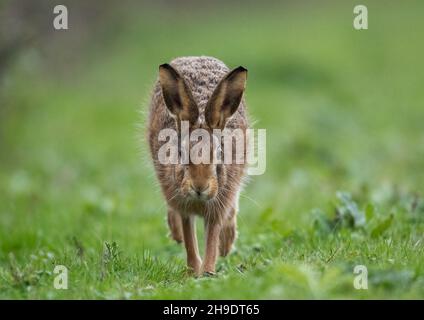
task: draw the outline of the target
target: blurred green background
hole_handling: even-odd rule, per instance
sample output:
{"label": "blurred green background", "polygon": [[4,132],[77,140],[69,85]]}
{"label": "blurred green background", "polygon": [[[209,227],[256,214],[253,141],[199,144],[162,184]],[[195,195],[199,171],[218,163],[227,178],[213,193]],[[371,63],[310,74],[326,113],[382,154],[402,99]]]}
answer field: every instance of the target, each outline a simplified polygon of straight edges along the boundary
{"label": "blurred green background", "polygon": [[[52,25],[54,1],[2,1],[0,7],[0,298],[370,298],[424,298],[423,238],[424,224],[424,105],[423,20],[424,1],[360,1],[369,8],[369,30],[357,31],[352,26],[355,1],[204,2],[63,1],[69,11],[69,30],[54,30]],[[165,219],[166,207],[155,178],[144,140],[144,121],[151,90],[159,65],[177,56],[208,55],[223,60],[230,68],[242,65],[249,70],[246,98],[255,127],[267,129],[267,169],[264,175],[252,178],[241,197],[237,249],[228,259],[219,261],[217,278],[192,279],[186,275],[184,250],[169,239]],[[53,267],[64,263],[69,269],[69,290],[53,289]],[[369,290],[355,290],[353,268],[360,263],[368,267]]]}

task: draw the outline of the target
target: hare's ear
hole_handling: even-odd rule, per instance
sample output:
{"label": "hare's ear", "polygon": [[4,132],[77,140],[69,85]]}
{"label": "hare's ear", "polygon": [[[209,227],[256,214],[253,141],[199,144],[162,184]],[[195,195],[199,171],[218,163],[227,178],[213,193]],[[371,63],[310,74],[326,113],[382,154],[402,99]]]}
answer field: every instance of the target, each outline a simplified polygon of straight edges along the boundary
{"label": "hare's ear", "polygon": [[207,125],[211,128],[216,128],[223,129],[228,119],[239,107],[245,87],[247,76],[247,70],[241,66],[229,72],[220,82],[214,91],[205,109],[205,118]]}
{"label": "hare's ear", "polygon": [[190,124],[194,124],[198,121],[199,113],[198,108],[193,98],[190,90],[184,80],[174,68],[168,64],[162,64],[159,68],[159,79],[165,103],[171,114],[175,116],[177,121],[189,121]]}

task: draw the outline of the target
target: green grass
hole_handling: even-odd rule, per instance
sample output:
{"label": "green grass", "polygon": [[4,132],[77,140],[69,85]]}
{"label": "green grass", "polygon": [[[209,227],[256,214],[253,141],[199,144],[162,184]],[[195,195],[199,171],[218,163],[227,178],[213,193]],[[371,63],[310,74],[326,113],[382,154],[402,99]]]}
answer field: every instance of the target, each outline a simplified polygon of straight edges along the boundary
{"label": "green grass", "polygon": [[[422,2],[380,4],[366,1],[370,13],[369,31],[356,31],[352,29],[353,3],[254,8],[212,8],[201,15],[197,10],[174,13],[159,7],[136,13],[98,31],[94,39],[80,48],[73,48],[73,27],[45,48],[36,46],[19,57],[4,79],[1,91],[0,122],[0,298],[36,299],[89,298],[186,298],[190,299],[339,298],[424,298],[424,125],[424,84]],[[267,171],[263,176],[253,177],[241,197],[237,248],[228,258],[218,260],[218,277],[193,279],[186,274],[184,249],[169,239],[165,219],[166,207],[157,185],[141,134],[149,93],[156,76],[158,65],[178,55],[214,55],[233,67],[242,65],[250,69],[246,98],[257,128],[267,128]],[[53,267],[59,263],[69,268],[69,290],[53,289]],[[368,266],[369,290],[356,290],[353,286],[355,265]]]}

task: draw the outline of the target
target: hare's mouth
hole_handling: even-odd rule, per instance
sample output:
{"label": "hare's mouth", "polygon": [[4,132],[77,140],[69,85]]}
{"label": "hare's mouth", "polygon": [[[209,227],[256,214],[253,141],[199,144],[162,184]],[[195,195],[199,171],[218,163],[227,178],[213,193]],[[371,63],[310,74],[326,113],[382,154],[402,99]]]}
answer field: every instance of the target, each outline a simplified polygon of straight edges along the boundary
{"label": "hare's mouth", "polygon": [[193,201],[201,202],[205,202],[209,200],[214,197],[211,194],[202,192],[203,193],[200,193],[189,191],[188,196],[189,199]]}
{"label": "hare's mouth", "polygon": [[187,193],[187,198],[192,201],[197,202],[206,202],[213,199],[215,197],[215,193],[213,191],[210,187],[207,187],[206,189],[200,190],[194,188],[190,188]]}

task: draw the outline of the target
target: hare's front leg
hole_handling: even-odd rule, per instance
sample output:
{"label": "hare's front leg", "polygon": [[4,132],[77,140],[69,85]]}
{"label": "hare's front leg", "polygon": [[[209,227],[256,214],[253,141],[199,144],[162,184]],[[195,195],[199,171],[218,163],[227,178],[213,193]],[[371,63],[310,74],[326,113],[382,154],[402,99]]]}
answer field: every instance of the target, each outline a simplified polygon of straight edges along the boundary
{"label": "hare's front leg", "polygon": [[182,217],[182,222],[184,243],[186,251],[187,257],[187,264],[190,269],[197,275],[199,275],[201,271],[201,266],[202,262],[199,254],[197,238],[196,234],[195,221],[195,217],[191,215]]}
{"label": "hare's front leg", "polygon": [[220,255],[224,257],[228,255],[232,248],[234,242],[237,236],[237,213],[236,209],[232,208],[229,213],[229,216],[224,219],[222,227],[220,234],[219,251]]}
{"label": "hare's front leg", "polygon": [[171,208],[168,208],[168,215],[167,220],[169,228],[171,233],[171,237],[178,243],[181,243],[183,240],[183,236],[182,223],[180,214]]}
{"label": "hare's front leg", "polygon": [[206,274],[215,274],[215,269],[218,253],[219,237],[221,229],[221,223],[214,218],[213,220],[205,220],[206,245],[205,252],[204,263],[202,267],[202,271]]}

